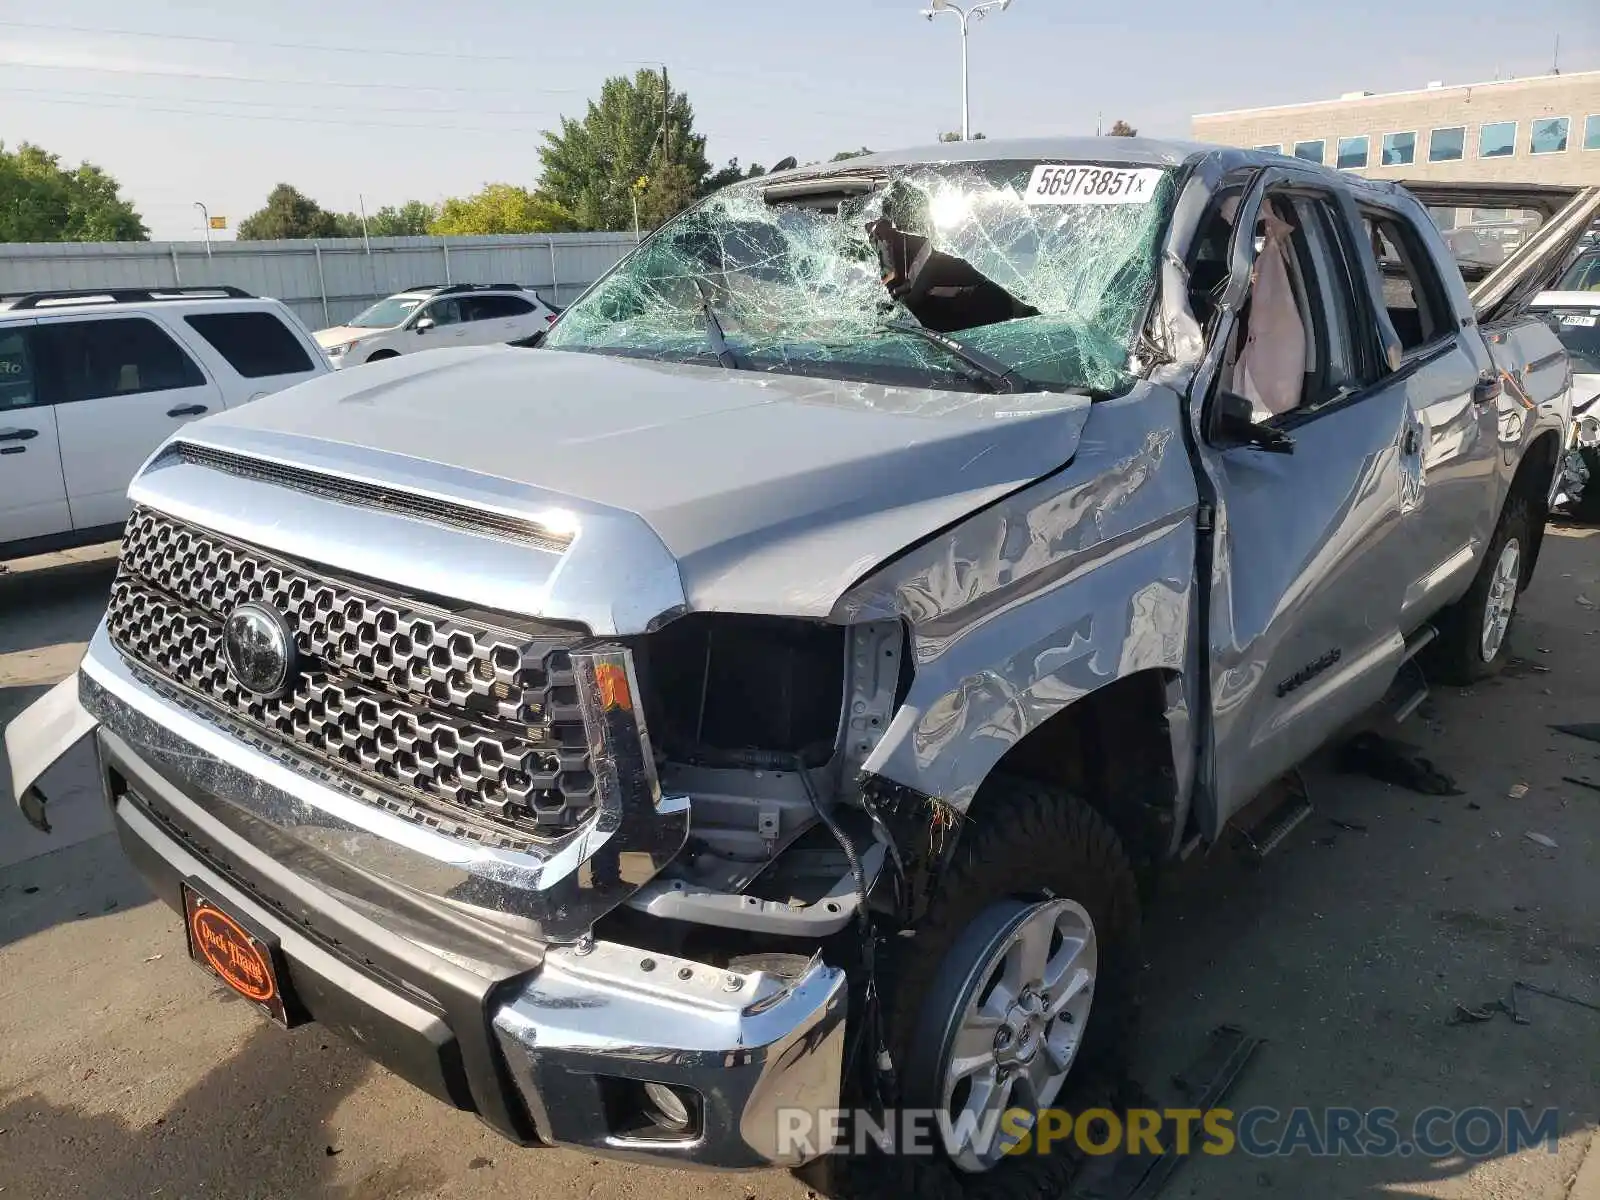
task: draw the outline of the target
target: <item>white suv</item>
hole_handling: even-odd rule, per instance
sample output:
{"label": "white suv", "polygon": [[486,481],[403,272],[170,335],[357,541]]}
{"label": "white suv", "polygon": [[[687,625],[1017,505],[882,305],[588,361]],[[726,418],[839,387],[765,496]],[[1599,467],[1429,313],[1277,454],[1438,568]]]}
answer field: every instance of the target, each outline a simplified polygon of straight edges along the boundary
{"label": "white suv", "polygon": [[371,362],[423,350],[511,342],[543,331],[554,321],[559,309],[544,302],[534,291],[515,284],[458,284],[415,287],[391,296],[366,309],[346,324],[318,331],[315,336],[335,367]]}
{"label": "white suv", "polygon": [[309,333],[285,305],[232,287],[35,293],[0,301],[0,559],[116,538],[130,509],[126,491],[137,470],[176,428],[203,415],[239,405],[330,370]]}

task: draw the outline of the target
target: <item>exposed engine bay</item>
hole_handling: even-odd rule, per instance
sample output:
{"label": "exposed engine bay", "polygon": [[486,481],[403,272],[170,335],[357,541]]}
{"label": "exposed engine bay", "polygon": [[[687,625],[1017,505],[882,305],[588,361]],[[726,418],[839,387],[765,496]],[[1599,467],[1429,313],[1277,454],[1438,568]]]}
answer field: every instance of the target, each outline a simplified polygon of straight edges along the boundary
{"label": "exposed engine bay", "polygon": [[[861,806],[860,761],[876,742],[911,681],[902,625],[876,621],[855,626],[742,614],[690,614],[637,641],[635,659],[662,792],[690,795],[695,819],[688,844],[672,863],[607,920],[628,921],[630,911],[665,919],[646,923],[658,939],[676,923],[757,934],[768,947],[774,937],[817,940],[849,925],[891,854],[886,833]],[[731,955],[741,938],[726,942]]]}

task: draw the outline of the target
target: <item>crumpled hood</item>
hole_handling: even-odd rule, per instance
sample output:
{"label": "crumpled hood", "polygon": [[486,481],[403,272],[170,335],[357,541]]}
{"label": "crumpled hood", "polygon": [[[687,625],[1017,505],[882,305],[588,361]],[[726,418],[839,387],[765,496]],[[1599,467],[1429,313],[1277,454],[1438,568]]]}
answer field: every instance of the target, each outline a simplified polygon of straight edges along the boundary
{"label": "crumpled hood", "polygon": [[360,371],[324,376],[185,428],[186,433],[217,447],[313,446],[321,470],[346,452],[367,479],[388,460],[410,469],[417,459],[528,486],[547,509],[549,492],[635,515],[648,525],[677,563],[685,598],[690,608],[825,617],[839,595],[881,561],[990,502],[1061,467],[1073,456],[1091,405],[1086,397],[1061,394],[998,395],[930,390],[662,363],[575,352],[496,347],[441,351],[364,366]]}

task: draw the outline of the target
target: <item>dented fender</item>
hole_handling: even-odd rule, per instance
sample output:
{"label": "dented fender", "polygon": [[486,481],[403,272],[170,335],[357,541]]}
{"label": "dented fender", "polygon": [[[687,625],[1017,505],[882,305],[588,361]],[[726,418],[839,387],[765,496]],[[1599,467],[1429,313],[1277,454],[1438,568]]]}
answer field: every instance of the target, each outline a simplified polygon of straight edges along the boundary
{"label": "dented fender", "polygon": [[[861,769],[964,810],[1004,754],[1061,710],[1118,679],[1155,668],[1179,679],[1188,679],[1194,592],[1196,486],[1181,434],[1182,398],[1170,388],[1143,381],[1124,397],[1095,404],[1077,456],[1066,467],[911,549],[875,572],[842,598],[831,617],[838,623],[897,619],[909,628],[914,674],[903,703]],[[1177,759],[1181,805],[1186,803],[1189,778],[1187,746]]]}
{"label": "dented fender", "polygon": [[37,783],[50,768],[96,729],[99,721],[83,707],[79,698],[79,679],[77,671],[57,684],[10,722],[5,729],[4,741],[11,771],[13,793],[24,816],[30,824],[43,832],[50,832],[50,827],[45,811],[47,800]]}

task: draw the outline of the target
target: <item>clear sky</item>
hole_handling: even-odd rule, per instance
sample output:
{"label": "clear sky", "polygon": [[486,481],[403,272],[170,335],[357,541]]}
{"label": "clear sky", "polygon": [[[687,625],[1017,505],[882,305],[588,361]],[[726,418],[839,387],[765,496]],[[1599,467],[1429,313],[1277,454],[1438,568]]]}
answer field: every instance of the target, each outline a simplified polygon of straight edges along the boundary
{"label": "clear sky", "polygon": [[[540,131],[583,109],[605,76],[665,62],[675,87],[687,91],[713,163],[816,159],[845,148],[920,145],[959,125],[959,39],[955,20],[918,18],[919,0],[677,0],[449,0],[274,0],[246,5],[205,0],[0,0],[0,141],[35,141],[72,162],[87,158],[115,174],[157,238],[199,238],[198,199],[234,222],[258,207],[272,184],[286,180],[336,210],[467,193],[490,181],[535,182]],[[1564,70],[1600,69],[1600,0],[1017,0],[972,27],[972,127],[994,136],[1093,132],[1098,116],[1125,119],[1147,134],[1185,136],[1194,112],[1326,98],[1357,89],[1383,91],[1547,71],[1558,33]]]}

